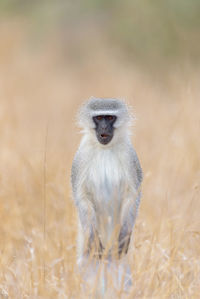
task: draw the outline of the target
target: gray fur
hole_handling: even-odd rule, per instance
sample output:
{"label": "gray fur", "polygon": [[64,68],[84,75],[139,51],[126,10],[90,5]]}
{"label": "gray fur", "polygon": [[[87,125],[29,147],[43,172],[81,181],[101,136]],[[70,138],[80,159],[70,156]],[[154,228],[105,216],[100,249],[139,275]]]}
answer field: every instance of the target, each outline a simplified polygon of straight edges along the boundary
{"label": "gray fur", "polygon": [[116,99],[112,99],[106,98],[108,99],[97,98],[93,98],[89,100],[89,102],[85,105],[87,106],[88,104],[88,108],[94,111],[105,110],[115,110],[126,109],[125,104],[120,101]]}
{"label": "gray fur", "polygon": [[94,124],[92,120],[92,117],[101,114],[99,113],[106,115],[115,115],[119,118],[118,119],[116,123],[115,126],[118,127],[122,125],[126,122],[128,122],[127,123],[131,121],[130,113],[128,112],[128,108],[125,102],[121,101],[117,99],[105,98],[96,98],[92,97],[82,106],[78,114],[78,122],[80,126],[80,127],[85,128],[85,127],[94,128]]}

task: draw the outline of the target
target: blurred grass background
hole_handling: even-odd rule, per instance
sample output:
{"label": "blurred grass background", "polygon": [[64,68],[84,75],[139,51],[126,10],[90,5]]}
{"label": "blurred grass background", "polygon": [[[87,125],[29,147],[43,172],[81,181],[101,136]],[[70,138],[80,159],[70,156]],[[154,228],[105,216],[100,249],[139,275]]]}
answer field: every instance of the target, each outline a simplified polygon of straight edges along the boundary
{"label": "blurred grass background", "polygon": [[198,0],[153,1],[75,1],[44,1],[0,0],[0,7],[0,209],[0,298],[85,298],[81,288],[81,279],[76,271],[76,213],[71,199],[70,172],[72,160],[80,139],[75,117],[78,107],[90,96],[125,98],[135,111],[137,121],[133,133],[133,140],[144,171],[143,196],[139,216],[137,220],[131,254],[134,285],[129,298],[199,298],[200,288],[200,224],[199,217],[200,143],[199,139],[200,119],[199,107],[200,13],[200,4]]}
{"label": "blurred grass background", "polygon": [[[160,66],[164,63],[164,67],[178,63],[183,59],[192,60],[195,64],[199,61],[200,39],[199,35],[200,21],[200,4],[198,0],[154,1],[142,0],[144,1],[133,1],[127,0],[122,2],[118,0],[114,1],[90,0],[73,2],[60,0],[56,1],[50,0],[37,1],[17,0],[1,0],[0,8],[3,15],[9,15],[23,17],[27,19],[29,24],[37,34],[47,35],[47,33],[52,34],[52,30],[57,30],[64,39],[66,38],[66,31],[71,30],[73,36],[80,36],[84,37],[90,27],[98,27],[106,37],[124,56],[133,61],[144,65],[149,64],[153,67],[155,63]],[[80,50],[79,55],[82,56]]]}

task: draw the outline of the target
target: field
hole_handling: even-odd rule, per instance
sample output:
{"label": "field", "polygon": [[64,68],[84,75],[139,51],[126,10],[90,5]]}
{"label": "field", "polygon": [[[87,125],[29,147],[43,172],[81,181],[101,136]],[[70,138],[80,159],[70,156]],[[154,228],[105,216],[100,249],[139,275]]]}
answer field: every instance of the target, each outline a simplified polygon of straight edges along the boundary
{"label": "field", "polygon": [[[46,37],[45,41],[33,47],[22,21],[1,21],[0,34],[0,202],[0,298],[47,298],[87,298],[81,291],[81,279],[76,271],[76,246],[77,216],[71,197],[70,172],[73,156],[79,144],[80,137],[75,118],[78,106],[91,96],[125,98],[132,107],[136,117],[135,125],[133,129],[133,141],[141,162],[144,174],[141,205],[135,228],[131,254],[132,258],[131,265],[134,283],[131,292],[127,298],[200,298],[200,222],[199,218],[200,204],[200,140],[199,136],[200,122],[200,98],[199,71],[187,63],[177,65],[163,73],[149,73],[123,60],[119,54],[112,49],[107,40],[97,38],[91,28],[90,35],[94,37],[88,53],[86,46],[81,50],[83,54],[81,60],[75,50],[76,40],[68,41],[64,50],[56,39]],[[85,36],[85,45],[90,44],[89,36]]]}

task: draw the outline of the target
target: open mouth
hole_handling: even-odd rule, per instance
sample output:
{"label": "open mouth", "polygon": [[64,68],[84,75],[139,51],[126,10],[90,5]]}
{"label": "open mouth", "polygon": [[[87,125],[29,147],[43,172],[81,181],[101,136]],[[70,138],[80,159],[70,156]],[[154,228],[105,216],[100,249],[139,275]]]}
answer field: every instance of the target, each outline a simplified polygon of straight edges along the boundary
{"label": "open mouth", "polygon": [[105,134],[101,134],[101,138],[103,138],[104,139],[109,137],[109,135]]}
{"label": "open mouth", "polygon": [[112,135],[104,133],[100,133],[102,134],[97,134],[97,138],[100,143],[105,145],[109,143],[111,141],[112,137]]}

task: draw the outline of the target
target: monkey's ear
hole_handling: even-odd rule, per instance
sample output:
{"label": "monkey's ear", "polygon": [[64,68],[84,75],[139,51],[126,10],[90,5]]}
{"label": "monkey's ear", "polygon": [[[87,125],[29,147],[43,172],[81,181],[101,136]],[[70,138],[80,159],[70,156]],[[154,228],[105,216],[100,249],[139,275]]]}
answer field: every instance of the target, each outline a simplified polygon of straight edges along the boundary
{"label": "monkey's ear", "polygon": [[88,108],[88,103],[92,100],[90,99],[95,99],[95,97],[90,97],[88,101],[87,99],[81,106],[76,116],[76,123],[78,127],[83,129],[84,132],[85,130],[86,129],[91,128],[95,128],[95,125],[92,119],[91,118],[90,112]]}

